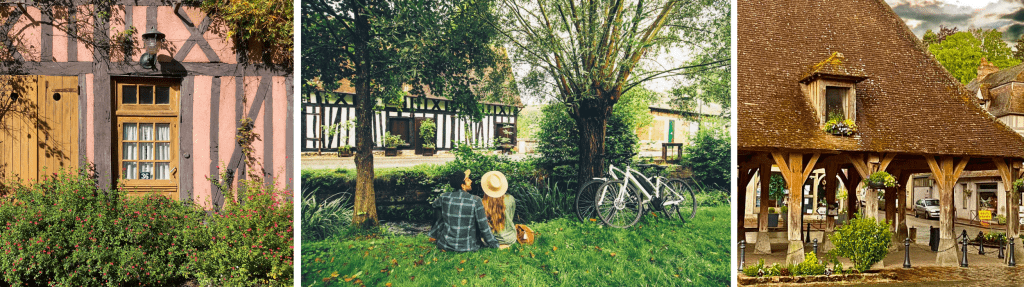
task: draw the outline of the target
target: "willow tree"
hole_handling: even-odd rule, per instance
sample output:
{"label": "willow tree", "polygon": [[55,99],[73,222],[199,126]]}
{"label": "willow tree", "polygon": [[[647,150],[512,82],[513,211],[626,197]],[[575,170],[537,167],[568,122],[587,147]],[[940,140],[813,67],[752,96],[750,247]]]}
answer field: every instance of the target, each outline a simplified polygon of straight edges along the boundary
{"label": "willow tree", "polygon": [[721,67],[729,64],[729,56],[727,52],[715,58],[703,58],[698,64],[690,61],[706,47],[700,43],[708,42],[707,31],[717,30],[715,26],[723,23],[715,19],[728,19],[730,3],[725,0],[699,0],[689,1],[667,0],[500,0],[499,10],[504,16],[496,26],[500,27],[510,53],[517,64],[528,70],[520,84],[535,94],[550,95],[567,106],[579,133],[580,170],[577,176],[580,182],[602,173],[604,166],[602,155],[604,151],[605,128],[613,107],[624,93],[647,82]]}
{"label": "willow tree", "polygon": [[[453,0],[310,0],[302,2],[302,63],[303,91],[308,94],[312,89],[336,90],[344,81],[353,85],[356,92],[355,164],[357,172],[353,224],[364,227],[377,225],[377,219],[373,181],[374,175],[372,150],[374,146],[372,134],[373,114],[379,100],[385,103],[397,103],[408,93],[423,95],[425,91],[453,100],[447,107],[468,119],[481,119],[482,113],[478,101],[482,99],[493,100],[506,94],[501,70],[491,67],[503,67],[507,71],[508,65],[496,65],[504,54],[489,43],[496,33],[490,24],[494,8],[492,0],[457,1]],[[412,87],[408,91],[402,87]]]}

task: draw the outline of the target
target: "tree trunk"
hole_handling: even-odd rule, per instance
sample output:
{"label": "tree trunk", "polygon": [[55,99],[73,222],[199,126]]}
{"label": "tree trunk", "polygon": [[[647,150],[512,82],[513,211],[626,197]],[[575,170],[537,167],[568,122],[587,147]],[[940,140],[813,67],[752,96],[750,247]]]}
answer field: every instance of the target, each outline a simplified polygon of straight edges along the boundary
{"label": "tree trunk", "polygon": [[611,113],[613,103],[603,100],[604,96],[600,96],[598,99],[588,98],[580,100],[574,116],[579,134],[579,143],[578,147],[579,157],[579,169],[577,177],[578,183],[583,183],[595,177],[603,175],[605,170],[604,161],[606,130],[607,120]]}
{"label": "tree trunk", "polygon": [[356,165],[357,174],[353,221],[354,225],[362,227],[376,226],[378,222],[375,202],[373,156],[372,152],[373,144],[372,132],[373,114],[372,108],[374,103],[373,98],[370,94],[369,81],[356,81],[356,88],[356,139],[356,153],[354,161]]}
{"label": "tree trunk", "polygon": [[[354,81],[356,92],[356,155],[354,159],[357,171],[356,184],[356,192],[354,198],[354,204],[353,225],[364,228],[375,226],[379,224],[375,202],[373,157],[372,150],[374,145],[372,136],[373,108],[376,103],[375,98],[371,95],[370,78],[372,65],[368,65],[365,60],[361,63],[357,62],[357,76]],[[361,13],[356,13],[355,24],[356,33],[361,38],[355,41],[356,50],[364,60],[369,58],[367,43],[370,38],[369,34],[370,30],[368,19]],[[362,12],[362,4],[354,9]]]}

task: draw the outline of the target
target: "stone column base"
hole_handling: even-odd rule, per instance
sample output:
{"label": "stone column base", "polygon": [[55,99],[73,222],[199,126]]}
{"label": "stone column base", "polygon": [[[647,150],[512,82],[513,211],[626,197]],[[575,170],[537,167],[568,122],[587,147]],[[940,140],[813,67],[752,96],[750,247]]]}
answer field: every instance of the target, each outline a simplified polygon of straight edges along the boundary
{"label": "stone column base", "polygon": [[770,254],[772,253],[769,235],[767,232],[759,232],[758,231],[754,250],[754,254]]}
{"label": "stone column base", "polygon": [[827,231],[823,233],[822,240],[821,244],[819,244],[819,255],[827,253],[836,247],[834,245],[829,238],[831,234],[832,236],[833,231]]}
{"label": "stone column base", "polygon": [[936,259],[936,265],[944,267],[960,267],[961,251],[957,247],[955,243],[954,239],[941,238],[939,243],[938,252]]}
{"label": "stone column base", "polygon": [[802,240],[789,240],[789,246],[787,250],[787,261],[786,259],[787,264],[798,264],[804,261],[805,254],[804,249],[804,244]]}

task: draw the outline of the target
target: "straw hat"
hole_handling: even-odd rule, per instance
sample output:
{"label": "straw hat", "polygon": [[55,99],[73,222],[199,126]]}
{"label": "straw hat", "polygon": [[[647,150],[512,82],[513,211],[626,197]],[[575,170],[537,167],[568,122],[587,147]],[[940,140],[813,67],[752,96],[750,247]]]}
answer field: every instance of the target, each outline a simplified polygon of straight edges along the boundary
{"label": "straw hat", "polygon": [[508,183],[506,178],[501,172],[497,171],[491,171],[484,174],[481,179],[481,187],[486,195],[494,198],[500,197],[506,193],[508,187]]}

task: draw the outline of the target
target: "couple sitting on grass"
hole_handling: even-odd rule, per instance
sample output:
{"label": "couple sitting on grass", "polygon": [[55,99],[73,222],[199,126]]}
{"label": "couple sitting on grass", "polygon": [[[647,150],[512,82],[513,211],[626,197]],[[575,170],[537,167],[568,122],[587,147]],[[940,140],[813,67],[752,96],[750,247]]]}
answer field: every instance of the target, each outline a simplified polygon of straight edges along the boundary
{"label": "couple sitting on grass", "polygon": [[475,251],[482,247],[505,249],[517,241],[515,228],[512,221],[515,208],[515,199],[507,193],[508,183],[505,177],[501,172],[493,171],[484,174],[479,185],[485,195],[483,198],[469,193],[473,188],[473,183],[469,176],[471,171],[467,170],[463,172],[455,172],[448,177],[449,183],[456,191],[444,193],[433,202],[432,206],[439,209],[438,219],[428,234],[439,249],[460,252]]}

